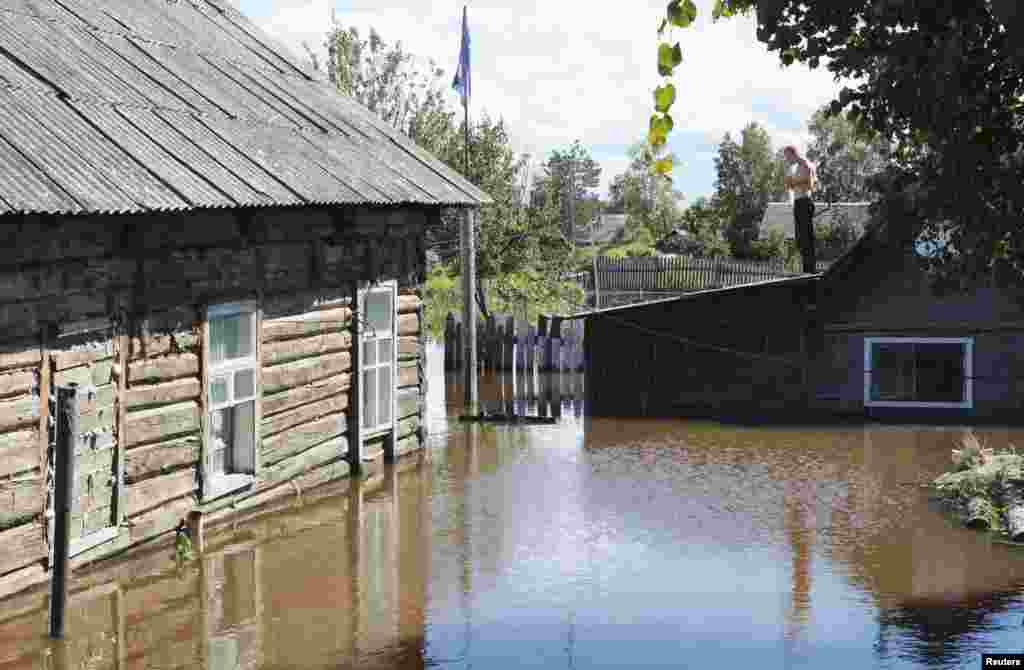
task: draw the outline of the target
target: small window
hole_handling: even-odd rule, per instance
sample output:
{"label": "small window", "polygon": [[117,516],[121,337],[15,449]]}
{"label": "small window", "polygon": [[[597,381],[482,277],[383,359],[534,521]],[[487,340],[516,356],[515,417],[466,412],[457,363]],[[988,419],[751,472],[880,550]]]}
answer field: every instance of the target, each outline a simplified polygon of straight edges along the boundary
{"label": "small window", "polygon": [[395,356],[396,285],[392,281],[364,291],[362,303],[361,374],[362,392],[361,396],[362,428],[367,434],[391,429],[392,425]]}
{"label": "small window", "polygon": [[869,406],[886,406],[968,408],[972,407],[972,380],[971,376],[972,338],[865,338],[865,404]]}
{"label": "small window", "polygon": [[256,340],[257,326],[255,305],[250,304],[234,304],[211,307],[208,312],[207,401],[207,423],[204,497],[214,497],[224,494],[250,483],[255,472],[257,369]]}

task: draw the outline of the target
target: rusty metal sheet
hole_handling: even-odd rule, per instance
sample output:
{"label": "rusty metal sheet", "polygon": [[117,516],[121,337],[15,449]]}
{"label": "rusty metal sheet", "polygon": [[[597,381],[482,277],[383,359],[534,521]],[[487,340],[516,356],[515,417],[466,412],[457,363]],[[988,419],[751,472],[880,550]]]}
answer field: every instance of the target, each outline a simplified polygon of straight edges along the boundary
{"label": "rusty metal sheet", "polygon": [[253,190],[268,197],[274,204],[301,204],[303,199],[286,187],[274,176],[244,154],[244,150],[237,149],[208,128],[191,115],[170,113],[165,111],[159,111],[154,113],[208,156],[213,158]]}
{"label": "rusty metal sheet", "polygon": [[117,112],[156,145],[186,165],[189,169],[232,199],[237,205],[269,205],[275,202],[273,198],[249,186],[245,181],[219,162],[225,156],[208,154],[187,136],[150,110],[141,109],[121,108]]}
{"label": "rusty metal sheet", "polygon": [[105,104],[95,105],[76,103],[74,108],[95,125],[113,142],[190,204],[194,206],[214,207],[235,206],[235,202],[219,191],[154,142],[125,118],[118,114],[114,107]]}

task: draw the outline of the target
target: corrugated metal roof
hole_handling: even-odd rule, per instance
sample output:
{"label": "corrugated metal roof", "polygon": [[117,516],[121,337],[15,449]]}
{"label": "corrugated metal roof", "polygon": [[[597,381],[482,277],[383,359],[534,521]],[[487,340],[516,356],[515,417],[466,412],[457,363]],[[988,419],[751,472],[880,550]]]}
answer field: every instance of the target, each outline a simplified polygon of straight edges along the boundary
{"label": "corrugated metal roof", "polygon": [[0,0],[0,119],[0,212],[129,212],[207,207],[318,204],[420,204],[475,205],[491,201],[488,196],[387,124],[282,53],[243,16],[221,0],[94,0]]}

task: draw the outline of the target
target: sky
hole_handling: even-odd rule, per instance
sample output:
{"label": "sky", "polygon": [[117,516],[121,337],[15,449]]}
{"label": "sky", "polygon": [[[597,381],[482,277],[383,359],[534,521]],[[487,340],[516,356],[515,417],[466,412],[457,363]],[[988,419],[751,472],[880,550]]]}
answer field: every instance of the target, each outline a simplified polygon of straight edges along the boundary
{"label": "sky", "polygon": [[[472,51],[472,97],[469,110],[473,119],[484,113],[504,119],[517,152],[530,154],[536,166],[554,149],[565,148],[578,138],[602,167],[600,192],[605,196],[609,182],[628,165],[627,147],[644,137],[653,107],[652,91],[661,81],[656,72],[656,29],[667,0],[625,0],[602,2],[579,0],[478,0],[467,2]],[[756,40],[753,17],[711,22],[711,0],[696,0],[699,12],[695,26],[675,32],[685,59],[673,77],[678,97],[671,111],[675,124],[668,147],[680,159],[673,173],[674,186],[691,201],[714,192],[715,170],[713,160],[723,135],[730,131],[735,139],[744,125],[754,120],[767,129],[776,148],[791,143],[807,147],[807,122],[813,111],[834,98],[842,87],[824,67],[813,70],[799,64],[786,68]],[[408,52],[436,62],[450,79],[458,62],[462,0],[234,0],[243,12],[295,54],[305,55],[304,42],[320,52],[333,15],[340,25],[358,27],[364,35],[372,25],[388,44],[399,40]],[[460,107],[457,93],[450,91],[452,107]]]}

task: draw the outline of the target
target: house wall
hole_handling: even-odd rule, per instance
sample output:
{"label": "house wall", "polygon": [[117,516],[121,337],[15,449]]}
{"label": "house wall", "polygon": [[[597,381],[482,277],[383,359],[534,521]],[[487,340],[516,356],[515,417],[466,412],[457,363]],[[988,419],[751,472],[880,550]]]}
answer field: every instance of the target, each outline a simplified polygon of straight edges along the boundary
{"label": "house wall", "polygon": [[[73,536],[122,518],[116,539],[76,556],[75,562],[92,560],[169,531],[194,510],[209,512],[263,502],[300,474],[305,487],[348,474],[354,288],[356,280],[397,279],[399,284],[398,455],[418,449],[421,443],[423,333],[417,289],[425,264],[423,234],[430,209],[381,210],[361,208],[269,209],[97,217],[7,217],[0,225],[0,457],[0,596],[44,579],[48,548],[45,525],[49,400],[53,386],[71,381],[82,383],[81,430],[95,435],[79,445],[76,512],[73,516]],[[253,488],[206,503],[199,498],[203,418],[201,333],[206,304],[255,298],[262,309],[259,345],[262,365],[257,478]]]}
{"label": "house wall", "polygon": [[[822,287],[819,309],[822,324],[821,347],[816,351],[815,374],[816,393],[820,407],[847,412],[864,413],[864,341],[866,337],[973,337],[974,410],[924,410],[916,414],[922,417],[983,418],[1012,413],[1022,408],[1020,390],[1024,390],[1024,368],[1019,353],[1024,342],[1024,308],[1013,292],[991,288],[978,289],[965,294],[939,296],[932,291],[909,249],[896,245],[889,247],[875,245],[864,257],[861,263]],[[888,416],[898,414],[888,409],[869,408],[869,413]]]}
{"label": "house wall", "polygon": [[[796,363],[801,345],[803,291],[792,285],[770,285],[738,291],[710,294],[587,317],[588,398],[593,415],[612,416],[674,416],[735,411],[777,413],[796,407],[802,390],[802,366]],[[694,345],[694,342],[751,354],[744,356]]]}

